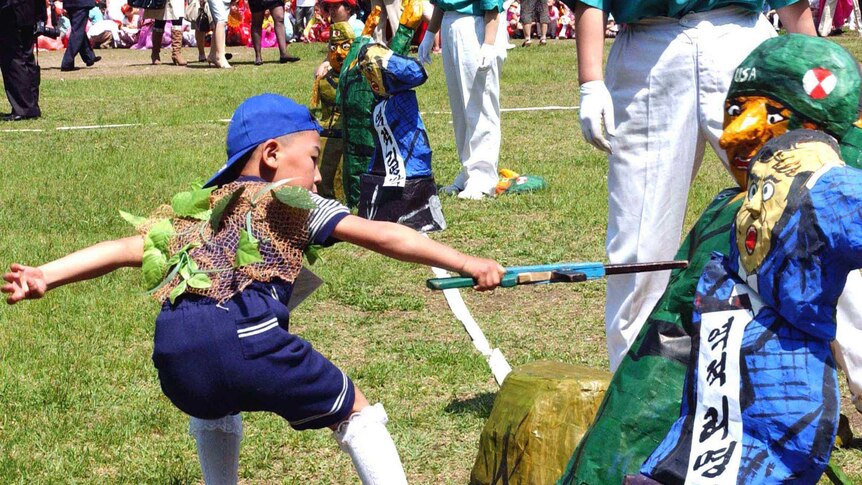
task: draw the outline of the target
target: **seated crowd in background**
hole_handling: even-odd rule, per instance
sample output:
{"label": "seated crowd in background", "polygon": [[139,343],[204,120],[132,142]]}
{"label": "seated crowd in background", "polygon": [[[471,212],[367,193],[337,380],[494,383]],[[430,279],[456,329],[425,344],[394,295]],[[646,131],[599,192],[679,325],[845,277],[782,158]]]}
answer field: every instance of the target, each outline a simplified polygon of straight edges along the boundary
{"label": "seated crowd in background", "polygon": [[[86,28],[89,41],[93,48],[122,48],[145,49],[151,48],[150,34],[153,28],[154,19],[143,19],[143,10],[128,5],[126,0],[100,0],[90,12]],[[285,4],[285,31],[290,42],[328,42],[329,24],[326,14],[318,5],[314,5],[310,18],[297,20],[293,3],[287,0]],[[230,6],[226,39],[229,46],[252,46],[251,33],[251,13],[246,0],[239,0]],[[59,30],[59,37],[42,36],[38,37],[38,49],[43,50],[63,50],[68,42],[71,24],[61,0],[54,0],[48,8],[48,26]],[[263,20],[262,46],[266,48],[277,46],[274,28],[274,20],[267,9]],[[185,46],[196,46],[195,19],[183,19],[183,42]],[[162,44],[164,48],[170,46],[170,31],[166,29]],[[362,19],[354,20],[362,25]]]}

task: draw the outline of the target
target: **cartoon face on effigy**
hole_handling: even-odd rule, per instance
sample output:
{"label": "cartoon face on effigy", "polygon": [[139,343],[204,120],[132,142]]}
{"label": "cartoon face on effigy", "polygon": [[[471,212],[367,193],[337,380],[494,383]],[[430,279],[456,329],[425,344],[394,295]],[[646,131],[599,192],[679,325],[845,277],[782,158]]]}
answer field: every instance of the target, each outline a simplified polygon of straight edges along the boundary
{"label": "cartoon face on effigy", "polygon": [[[719,144],[726,152],[730,170],[740,185],[744,187],[749,161],[765,142],[792,129],[805,128],[822,130],[843,142],[854,129],[853,123],[859,119],[859,99],[860,81],[859,68],[854,58],[843,48],[831,42],[798,34],[790,34],[765,41],[749,55],[735,71],[725,104],[724,128]],[[844,158],[850,163],[856,162],[856,157],[844,152]]]}
{"label": "cartoon face on effigy", "polygon": [[369,219],[397,222],[423,232],[445,229],[445,223],[431,168],[432,153],[425,128],[419,113],[418,103],[414,89],[424,83],[427,78],[425,70],[416,59],[396,54],[384,45],[371,43],[362,47],[357,58],[360,71],[375,95],[375,102],[371,118],[375,135],[375,150],[368,172],[362,175],[360,181],[359,215]]}
{"label": "cartoon face on effigy", "polygon": [[331,68],[336,74],[340,72],[346,57],[352,45],[355,36],[352,26],[347,22],[338,22],[330,25],[330,36],[328,44],[329,52],[327,58]]}
{"label": "cartoon face on effigy", "polygon": [[800,189],[794,187],[794,183],[798,185],[806,181],[799,175],[814,173],[828,163],[841,163],[837,153],[837,148],[822,142],[816,143],[810,142],[797,145],[793,150],[762,155],[756,164],[751,165],[748,177],[748,189],[743,205],[736,217],[736,239],[741,263],[747,274],[755,273],[772,247],[771,241],[779,236],[787,217],[791,194],[797,193]]}

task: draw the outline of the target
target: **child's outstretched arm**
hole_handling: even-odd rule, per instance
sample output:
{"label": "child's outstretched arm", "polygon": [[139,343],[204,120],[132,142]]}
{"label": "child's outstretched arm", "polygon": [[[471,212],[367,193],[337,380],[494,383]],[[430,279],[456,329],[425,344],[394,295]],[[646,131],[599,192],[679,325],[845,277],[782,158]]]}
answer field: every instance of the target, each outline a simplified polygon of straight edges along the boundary
{"label": "child's outstretched arm", "polygon": [[140,235],[127,238],[102,242],[78,251],[38,267],[32,267],[14,263],[3,277],[7,283],[0,290],[8,295],[6,300],[8,304],[14,304],[21,300],[41,298],[48,290],[67,284],[101,276],[121,267],[140,266],[143,254],[143,239]]}
{"label": "child's outstretched arm", "polygon": [[473,277],[477,283],[474,288],[478,290],[490,290],[499,285],[505,269],[494,260],[474,257],[462,253],[450,247],[432,240],[405,226],[389,222],[373,221],[350,215],[342,219],[333,230],[332,236],[342,241],[349,242],[402,261],[434,266]]}

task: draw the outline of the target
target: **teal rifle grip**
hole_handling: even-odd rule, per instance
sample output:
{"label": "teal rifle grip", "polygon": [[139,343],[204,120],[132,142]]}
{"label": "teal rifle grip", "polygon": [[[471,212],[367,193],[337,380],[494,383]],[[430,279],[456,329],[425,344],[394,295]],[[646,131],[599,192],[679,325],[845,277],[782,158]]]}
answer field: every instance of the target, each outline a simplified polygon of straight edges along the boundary
{"label": "teal rifle grip", "polygon": [[[429,289],[436,290],[441,290],[461,288],[472,288],[476,283],[474,279],[469,277],[449,277],[445,278],[436,278],[428,279],[426,284]],[[499,287],[514,287],[517,283],[518,275],[513,273],[508,273],[503,276]]]}

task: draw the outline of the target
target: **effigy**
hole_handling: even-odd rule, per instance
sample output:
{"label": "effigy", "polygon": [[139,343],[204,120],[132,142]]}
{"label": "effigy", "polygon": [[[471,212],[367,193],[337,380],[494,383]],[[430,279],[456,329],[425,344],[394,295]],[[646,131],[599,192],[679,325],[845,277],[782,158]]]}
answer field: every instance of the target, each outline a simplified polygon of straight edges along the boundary
{"label": "effigy", "polygon": [[337,22],[330,25],[329,50],[327,57],[330,67],[325,74],[316,78],[313,87],[310,107],[313,113],[320,123],[323,130],[321,134],[321,152],[319,166],[321,174],[321,182],[317,186],[318,192],[321,196],[336,199],[335,181],[337,173],[342,161],[343,148],[342,131],[342,123],[339,108],[336,101],[339,77],[346,57],[355,38],[353,27],[347,22]]}
{"label": "effigy", "polygon": [[360,177],[359,216],[369,219],[401,223],[423,233],[445,229],[446,224],[431,167],[432,153],[414,89],[427,81],[427,73],[416,59],[396,54],[382,44],[371,43],[363,46],[358,56],[359,66],[375,96],[376,102],[372,111],[372,124],[375,131],[376,146],[368,172]]}
{"label": "effigy", "polygon": [[[360,176],[366,172],[375,150],[375,132],[372,124],[371,111],[375,103],[375,95],[362,73],[358,63],[359,51],[371,41],[371,35],[379,20],[380,10],[377,6],[369,15],[361,36],[354,40],[344,62],[344,67],[339,77],[336,103],[340,109],[343,131],[344,150],[342,168],[342,176],[346,205],[352,208],[358,206],[360,191]],[[402,5],[403,9],[399,26],[389,44],[389,49],[398,54],[406,56],[415,30],[422,20],[422,2],[418,0],[406,0]]]}
{"label": "effigy", "polygon": [[[741,187],[723,190],[710,204],[685,239],[676,259],[689,259],[689,267],[672,273],[668,287],[652,311],[640,334],[614,376],[593,424],[575,451],[559,483],[597,484],[621,482],[626,474],[637,473],[642,463],[667,434],[679,413],[682,390],[691,354],[692,316],[695,287],[713,251],[728,252],[731,226],[742,203],[747,184],[746,177],[749,161],[765,142],[794,128],[805,127],[824,131],[839,140],[842,157],[850,165],[859,166],[860,129],[854,124],[859,117],[859,75],[854,58],[842,48],[827,40],[798,35],[786,35],[763,42],[737,69],[727,97],[724,130],[720,143],[727,153],[729,169]],[[853,382],[856,372],[851,372],[853,350],[846,345],[859,332],[851,324],[859,321],[860,312],[850,296],[859,292],[859,272],[852,272],[839,308],[839,332],[833,351],[851,379],[851,391],[858,395],[858,382]]]}

